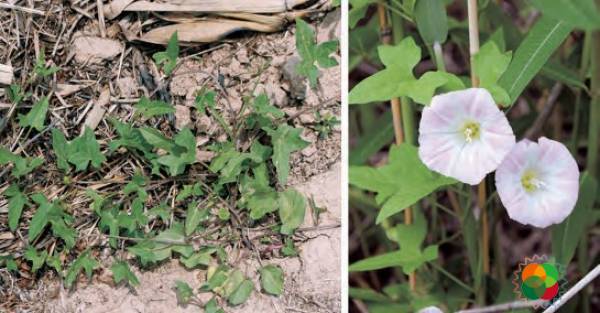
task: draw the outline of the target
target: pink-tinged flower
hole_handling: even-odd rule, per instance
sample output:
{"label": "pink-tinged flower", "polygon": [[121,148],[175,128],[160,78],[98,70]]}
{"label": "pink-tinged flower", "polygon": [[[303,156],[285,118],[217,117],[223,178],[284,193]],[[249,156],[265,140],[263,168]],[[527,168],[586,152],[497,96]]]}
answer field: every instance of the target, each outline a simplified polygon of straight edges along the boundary
{"label": "pink-tinged flower", "polygon": [[418,313],[445,313],[439,308],[434,306],[430,306],[425,308],[424,308],[418,311]]}
{"label": "pink-tinged flower", "polygon": [[419,127],[419,156],[423,163],[430,169],[468,184],[477,185],[489,173],[495,170],[515,144],[515,137],[505,115],[498,108],[489,92],[485,89],[479,88],[472,88],[464,90],[451,92],[433,97],[430,105],[424,108]]}
{"label": "pink-tinged flower", "polygon": [[525,139],[516,144],[512,150],[496,171],[496,187],[500,198],[507,211],[510,218],[524,224],[528,224],[542,228],[562,222],[572,211],[578,198],[579,182],[579,171],[575,160],[564,145],[556,141],[541,137],[537,143]]}

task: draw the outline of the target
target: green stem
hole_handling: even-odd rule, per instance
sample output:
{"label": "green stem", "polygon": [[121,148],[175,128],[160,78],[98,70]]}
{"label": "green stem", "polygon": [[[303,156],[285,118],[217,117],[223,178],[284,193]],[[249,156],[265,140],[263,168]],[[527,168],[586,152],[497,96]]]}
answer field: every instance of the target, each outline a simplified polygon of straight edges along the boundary
{"label": "green stem", "polygon": [[[600,31],[596,31],[591,34],[592,45],[591,50],[591,93],[589,130],[588,137],[587,170],[594,178],[599,179],[598,165],[599,136],[600,134]],[[587,251],[588,242],[586,232],[579,245],[578,262],[579,268],[582,273],[586,273],[588,268]],[[582,312],[586,313],[589,312],[589,298],[588,293],[585,289],[582,293]],[[600,0],[597,0],[598,5],[600,6]]]}
{"label": "green stem", "polygon": [[447,271],[437,264],[433,262],[429,263],[438,271],[446,276],[460,286],[466,290],[472,293],[475,293],[475,290],[463,282],[455,276]]}
{"label": "green stem", "polygon": [[[581,114],[582,90],[578,89],[576,93],[576,98],[574,110],[574,118],[573,125],[572,138],[570,144],[570,151],[574,156],[577,152],[579,140],[579,130],[581,122]],[[588,72],[590,61],[591,45],[592,33],[588,30],[585,35],[581,60],[580,64],[579,77],[584,82]]]}
{"label": "green stem", "polygon": [[441,71],[446,72],[445,63],[443,56],[443,53],[441,44],[437,42],[436,41],[433,45],[433,53],[438,71]]}
{"label": "green stem", "polygon": [[595,31],[592,35],[592,39],[593,45],[591,51],[591,69],[592,73],[591,78],[591,93],[592,97],[591,101],[588,140],[587,167],[588,171],[594,178],[598,179],[599,175],[598,170],[598,155],[600,126],[600,31]]}

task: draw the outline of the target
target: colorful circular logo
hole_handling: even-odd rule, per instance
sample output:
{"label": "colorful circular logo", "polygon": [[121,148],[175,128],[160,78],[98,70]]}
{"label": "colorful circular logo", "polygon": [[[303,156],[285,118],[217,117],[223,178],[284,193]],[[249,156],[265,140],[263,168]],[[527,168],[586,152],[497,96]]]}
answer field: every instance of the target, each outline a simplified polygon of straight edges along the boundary
{"label": "colorful circular logo", "polygon": [[551,300],[557,296],[559,292],[559,272],[555,264],[549,263],[529,263],[521,272],[521,294],[528,299],[535,300],[540,299],[547,300]]}

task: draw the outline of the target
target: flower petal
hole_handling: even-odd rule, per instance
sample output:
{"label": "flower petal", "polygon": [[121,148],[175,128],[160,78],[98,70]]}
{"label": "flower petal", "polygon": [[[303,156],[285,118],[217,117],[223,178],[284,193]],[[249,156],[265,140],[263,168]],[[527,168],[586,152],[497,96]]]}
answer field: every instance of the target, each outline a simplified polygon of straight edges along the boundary
{"label": "flower petal", "polygon": [[[451,92],[433,97],[430,105],[424,108],[419,127],[419,155],[424,164],[432,170],[472,185],[476,185],[489,173],[495,170],[515,144],[515,139],[510,126],[504,114],[498,108],[487,90],[480,88],[472,88],[464,90]],[[466,141],[463,126],[470,122],[479,124],[479,133],[477,139]]]}
{"label": "flower petal", "polygon": [[[507,211],[510,218],[524,224],[544,228],[550,225],[560,223],[572,212],[577,200],[579,188],[579,172],[576,162],[564,145],[559,142],[542,137],[537,143],[526,140],[518,142],[496,171],[496,186],[500,198]],[[527,171],[535,173],[540,185],[536,190],[527,191],[523,185],[522,178]]]}

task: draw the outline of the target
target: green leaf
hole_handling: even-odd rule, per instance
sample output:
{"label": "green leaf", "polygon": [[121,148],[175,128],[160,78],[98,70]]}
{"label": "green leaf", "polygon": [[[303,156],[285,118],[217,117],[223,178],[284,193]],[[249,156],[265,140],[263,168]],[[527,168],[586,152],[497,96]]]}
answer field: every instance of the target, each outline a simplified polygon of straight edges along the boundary
{"label": "green leaf", "polygon": [[52,128],[52,142],[54,154],[56,155],[56,161],[58,168],[66,172],[70,170],[70,167],[68,163],[69,151],[69,144],[64,135],[61,131],[56,128]]}
{"label": "green leaf", "polygon": [[124,261],[117,261],[112,264],[110,269],[113,274],[113,277],[115,284],[119,284],[121,281],[125,281],[132,286],[139,286],[139,281],[135,274],[131,270],[128,263]]}
{"label": "green leaf", "polygon": [[227,278],[223,284],[219,287],[215,289],[216,293],[228,298],[234,293],[245,279],[244,275],[241,271],[237,269],[233,269],[228,273]]}
{"label": "green leaf", "polygon": [[251,294],[254,289],[254,286],[251,280],[245,279],[239,286],[228,298],[228,302],[233,306],[239,305],[242,304],[247,301]]}
{"label": "green leaf", "polygon": [[329,56],[337,50],[338,46],[338,41],[329,41],[317,45],[314,30],[303,20],[298,18],[296,21],[296,48],[301,58],[301,62],[298,64],[296,69],[298,74],[307,77],[312,87],[316,87],[318,75],[319,73],[315,63],[318,63],[320,67],[325,68],[331,67],[338,64],[336,60]]}
{"label": "green leaf", "polygon": [[230,213],[228,209],[223,207],[218,210],[217,215],[221,221],[226,221],[230,219]]}
{"label": "green leaf", "polygon": [[189,236],[194,233],[194,232],[202,220],[206,218],[208,213],[206,209],[201,210],[199,207],[199,203],[195,201],[188,204],[186,217],[185,224],[185,236]]}
{"label": "green leaf", "polygon": [[259,191],[249,196],[247,202],[247,206],[250,210],[250,216],[253,220],[257,220],[262,218],[267,214],[277,211],[278,207],[278,194],[273,190],[269,188],[269,190]]}
{"label": "green leaf", "polygon": [[159,244],[149,240],[145,241],[142,241],[133,246],[127,248],[128,251],[139,258],[142,266],[146,266],[150,264],[162,261],[171,257],[172,250],[163,248],[168,245]]}
{"label": "green leaf", "polygon": [[176,280],[175,284],[176,296],[179,304],[188,304],[193,296],[193,290],[187,283],[180,280]]}
{"label": "green leaf", "polygon": [[35,275],[36,272],[44,265],[46,258],[48,254],[46,250],[42,250],[38,255],[38,253],[34,247],[30,246],[26,249],[26,250],[24,254],[23,253],[24,258],[32,262],[32,264],[31,273]]}
{"label": "green leaf", "polygon": [[[413,69],[420,60],[421,56],[421,51],[412,38],[408,37],[395,46],[385,45],[378,47],[379,56],[382,62],[385,66],[385,69],[374,74],[365,79],[355,86],[349,94],[349,104],[360,104],[372,102],[386,101],[393,98],[406,96],[412,98],[415,102],[428,105],[435,92],[439,88],[445,88],[445,90],[453,90],[465,88],[463,84],[458,77],[449,73],[438,71],[431,71],[424,74],[417,80],[413,74]],[[400,59],[398,55],[404,56]]]}
{"label": "green leaf", "polygon": [[99,144],[96,140],[94,132],[90,128],[86,126],[83,135],[73,140],[68,146],[69,155],[68,156],[68,161],[76,167],[76,171],[85,171],[90,163],[95,168],[100,168],[101,164],[106,161],[105,156],[101,153]]}
{"label": "green leaf", "polygon": [[153,128],[148,127],[144,127],[139,129],[140,133],[147,142],[151,145],[157,148],[162,149],[169,152],[176,153],[181,153],[182,149],[176,145],[174,141],[166,137],[159,131]]}
{"label": "green leaf", "polygon": [[88,279],[91,279],[92,273],[93,275],[93,270],[100,267],[100,265],[94,258],[89,256],[90,252],[91,251],[87,250],[80,255],[72,264],[68,270],[65,279],[65,284],[67,288],[71,288],[76,280],[80,272],[84,270]]}
{"label": "green leaf", "polygon": [[284,245],[281,250],[281,252],[284,256],[289,257],[293,257],[298,255],[299,254],[294,245],[294,241],[291,238],[287,237],[286,237],[284,241]]}
{"label": "green leaf", "polygon": [[189,128],[184,128],[174,137],[174,141],[178,148],[182,152],[174,151],[170,151],[170,154],[157,159],[158,163],[167,166],[169,169],[170,176],[175,176],[183,173],[186,166],[196,163],[196,138]]}
{"label": "green leaf", "polygon": [[11,255],[0,255],[0,264],[2,264],[6,269],[7,270],[11,272],[18,272],[18,266],[13,256]]}
{"label": "green leaf", "polygon": [[600,29],[600,14],[594,0],[531,0],[531,4],[536,8],[540,10],[544,16],[550,17],[564,22],[573,27],[589,30]]}
{"label": "green leaf", "polygon": [[396,226],[394,230],[396,232],[400,250],[367,258],[359,261],[353,264],[349,267],[349,271],[365,271],[376,270],[390,267],[401,266],[403,270],[406,274],[410,274],[424,263],[437,259],[438,255],[438,245],[429,246],[422,251],[420,247],[424,241],[427,229],[425,220],[421,220],[421,222],[408,225],[401,224]]}
{"label": "green leaf", "polygon": [[316,61],[321,68],[328,68],[336,66],[338,63],[336,59],[329,56],[336,52],[338,48],[339,44],[338,40],[330,40],[332,41],[327,41],[320,44],[316,47]]}
{"label": "green leaf", "polygon": [[578,243],[585,234],[588,228],[596,223],[596,219],[593,210],[594,201],[597,195],[598,187],[598,182],[589,173],[584,172],[580,179],[580,187],[578,200],[572,213],[562,223],[552,227],[552,250],[553,254],[556,258],[557,263],[562,264],[569,264],[574,256]]}
{"label": "green leaf", "polygon": [[153,218],[158,217],[164,222],[168,222],[171,213],[170,208],[167,204],[166,202],[161,202],[158,206],[154,207],[147,212],[147,216]]}
{"label": "green leaf", "polygon": [[207,313],[226,313],[219,307],[218,306],[215,298],[213,298],[207,302],[204,307],[204,312]]}
{"label": "green leaf", "polygon": [[15,231],[18,226],[18,223],[22,213],[23,208],[27,202],[27,197],[21,192],[17,184],[13,184],[3,192],[4,195],[9,198],[8,209],[8,221],[9,227],[11,231]]}
{"label": "green leaf", "polygon": [[57,209],[51,213],[55,214],[59,212],[60,216],[51,216],[50,220],[51,226],[52,231],[54,236],[61,238],[65,242],[65,246],[69,249],[73,248],[75,244],[77,236],[77,233],[75,229],[67,225],[62,215],[63,213],[61,208],[57,206],[52,206]]}
{"label": "green leaf", "polygon": [[11,172],[11,176],[18,178],[26,175],[32,172],[36,168],[43,164],[44,160],[42,157],[30,158],[24,158],[15,155],[14,166]]}
{"label": "green leaf", "polygon": [[176,176],[184,172],[186,166],[196,162],[196,138],[189,128],[182,129],[172,140],[166,137],[156,129],[145,127],[139,129],[142,136],[148,143],[157,148],[162,149],[168,152],[168,154],[161,156],[157,159],[156,158],[157,163],[167,167],[171,176]]}
{"label": "green leaf", "polygon": [[24,98],[29,96],[29,94],[27,95],[23,93],[20,86],[15,84],[11,84],[6,90],[6,94],[7,93],[9,99],[12,103],[19,104]]}
{"label": "green leaf", "polygon": [[140,114],[146,118],[149,118],[154,116],[161,115],[170,114],[175,112],[175,108],[171,105],[159,100],[151,100],[143,96],[134,107],[136,111],[136,114]]}
{"label": "green leaf", "polygon": [[525,88],[547,61],[553,53],[561,44],[573,29],[562,22],[557,21],[543,15],[536,23],[528,33],[526,37],[518,47],[508,68],[499,80],[499,85],[508,92],[511,101],[510,104],[514,103]]}
{"label": "green leaf", "polygon": [[271,104],[269,99],[267,95],[262,93],[256,97],[253,102],[253,107],[255,112],[259,114],[265,115],[269,115],[274,118],[281,118],[284,116],[284,112],[279,109]]}
{"label": "green leaf", "polygon": [[215,100],[216,94],[214,91],[210,90],[202,89],[196,97],[195,100],[195,105],[197,109],[197,110],[201,112],[201,114],[206,115],[206,109],[214,109],[216,104]]}
{"label": "green leaf", "polygon": [[156,155],[152,153],[152,146],[144,138],[141,133],[140,129],[134,127],[130,124],[123,123],[113,118],[109,118],[109,120],[114,127],[119,136],[120,137],[109,142],[109,147],[110,151],[115,151],[121,146],[142,152],[146,158],[151,159],[156,158]]}
{"label": "green leaf", "polygon": [[391,111],[388,110],[371,125],[366,125],[366,128],[364,132],[356,141],[356,143],[349,154],[349,165],[362,165],[373,155],[378,152],[394,140],[394,132]]}
{"label": "green leaf", "polygon": [[49,76],[59,71],[61,69],[59,68],[54,66],[48,67],[46,65],[45,54],[45,50],[42,48],[40,51],[39,55],[34,66],[34,71],[38,76],[45,77]]}
{"label": "green leaf", "polygon": [[502,53],[493,41],[489,41],[482,46],[478,53],[474,55],[473,62],[473,67],[476,74],[479,79],[480,87],[485,88],[491,93],[495,101],[503,106],[510,104],[510,98],[507,92],[498,84],[498,80],[508,67],[510,63],[512,56],[511,52]]}
{"label": "green leaf", "polygon": [[54,255],[48,255],[45,262],[47,265],[55,269],[59,276],[62,276],[62,262],[60,257],[61,256],[56,253],[56,249]]}
{"label": "green leaf", "polygon": [[273,153],[272,160],[277,172],[277,177],[280,185],[284,186],[286,184],[289,173],[289,158],[291,153],[306,148],[310,143],[303,140],[300,136],[302,129],[298,128],[294,128],[286,124],[280,124],[276,130],[268,128],[262,129],[271,137],[271,141],[273,148]]}
{"label": "green leaf", "polygon": [[542,68],[540,73],[545,76],[549,78],[563,83],[573,88],[580,88],[588,92],[590,92],[588,88],[576,72],[558,62],[554,62],[551,60]]}
{"label": "green leaf", "polygon": [[175,68],[177,64],[177,59],[179,54],[178,37],[177,32],[174,32],[171,36],[167,46],[166,51],[162,52],[158,52],[153,55],[153,58],[157,65],[161,66],[166,76],[169,76]]}
{"label": "green leaf", "polygon": [[348,290],[349,296],[354,299],[364,300],[374,302],[387,302],[391,300],[386,296],[372,289],[366,288],[356,288],[350,287]]}
{"label": "green leaf", "polygon": [[[420,60],[422,52],[411,37],[407,37],[395,46],[390,46],[386,45],[378,47],[379,58],[385,66],[385,69],[363,80],[352,89],[349,94],[349,103],[351,104],[384,101],[395,97],[400,82],[414,79],[412,72],[413,69]],[[398,58],[397,55],[402,55],[402,58]],[[377,89],[377,93],[372,91]]]}
{"label": "green leaf", "polygon": [[126,196],[132,193],[137,193],[138,197],[139,198],[144,201],[149,197],[144,187],[147,185],[148,179],[140,171],[136,171],[133,176],[131,180],[127,183],[123,189],[123,194]]}
{"label": "green leaf", "polygon": [[184,185],[183,188],[178,194],[176,198],[176,201],[182,201],[192,196],[196,197],[200,196],[204,194],[200,183],[196,183],[192,185]]}
{"label": "green leaf", "polygon": [[209,267],[207,273],[207,277],[206,282],[202,285],[200,289],[204,291],[215,291],[219,290],[228,279],[228,268],[225,266],[219,266],[217,267]]}
{"label": "green leaf", "polygon": [[31,199],[39,205],[30,223],[28,236],[30,244],[35,240],[48,224],[50,224],[54,236],[61,238],[69,249],[74,246],[77,235],[76,230],[70,227],[67,223],[72,223],[73,219],[71,215],[65,214],[62,208],[59,204],[57,199],[51,204],[44,195],[38,193],[31,196]]}
{"label": "green leaf", "polygon": [[284,279],[283,270],[278,266],[272,265],[268,265],[260,268],[260,275],[261,285],[264,291],[268,293],[276,296],[280,296],[283,291],[283,285]]}
{"label": "green leaf", "polygon": [[39,131],[43,130],[44,126],[44,120],[45,120],[49,105],[49,99],[47,96],[42,98],[37,102],[33,106],[29,112],[25,115],[19,114],[19,125],[23,127],[27,127],[28,126],[33,128]]}
{"label": "green leaf", "polygon": [[436,42],[440,44],[444,43],[446,41],[448,33],[448,27],[447,16],[444,2],[437,0],[420,0],[416,2],[414,14],[418,30],[425,43],[428,45],[432,45]]}
{"label": "green leaf", "polygon": [[378,2],[375,0],[350,0],[351,8],[348,13],[349,27],[350,29],[355,28],[357,23],[364,17],[367,11],[369,4]]}
{"label": "green leaf", "polygon": [[114,238],[109,238],[109,243],[112,248],[117,248],[117,241],[114,237],[119,235],[119,222],[117,218],[118,213],[116,207],[111,210],[97,210],[96,213],[100,218],[100,222],[99,222],[98,226],[100,230],[105,231],[108,229],[110,237],[111,235]]}
{"label": "green leaf", "polygon": [[142,241],[133,246],[127,248],[129,252],[139,257],[142,265],[145,266],[150,263],[154,263],[162,261],[171,257],[173,252],[177,252],[187,257],[191,256],[194,250],[186,243],[183,224],[177,223],[173,223],[170,228],[162,232],[154,238],[152,239]]}
{"label": "green leaf", "polygon": [[199,265],[206,266],[210,266],[212,259],[212,255],[218,250],[214,248],[202,248],[199,252],[195,253],[188,257],[184,257],[180,258],[181,263],[187,268],[190,269],[197,267]]}
{"label": "green leaf", "polygon": [[45,227],[49,222],[48,214],[52,206],[42,194],[32,194],[31,199],[39,205],[31,220],[29,225],[28,236],[30,243],[34,241],[39,235]]}
{"label": "green leaf", "polygon": [[437,189],[437,188],[455,183],[456,181],[452,179],[431,171],[422,163],[418,156],[417,148],[408,144],[403,144],[399,146],[392,146],[389,155],[389,163],[379,168],[374,168],[366,166],[351,166],[349,170],[349,180],[351,184],[359,188],[375,192],[377,193],[376,199],[377,203],[383,206],[377,217],[377,224],[391,216],[402,211],[407,207],[412,205],[419,200]]}
{"label": "green leaf", "polygon": [[287,235],[291,235],[297,227],[298,227],[303,223],[306,209],[306,202],[304,196],[294,189],[287,189],[286,191],[279,193],[278,203],[279,205],[279,214],[282,224],[280,232]]}
{"label": "green leaf", "polygon": [[1,147],[0,148],[0,165],[5,165],[14,162],[15,159],[19,157],[15,155],[9,150]]}

